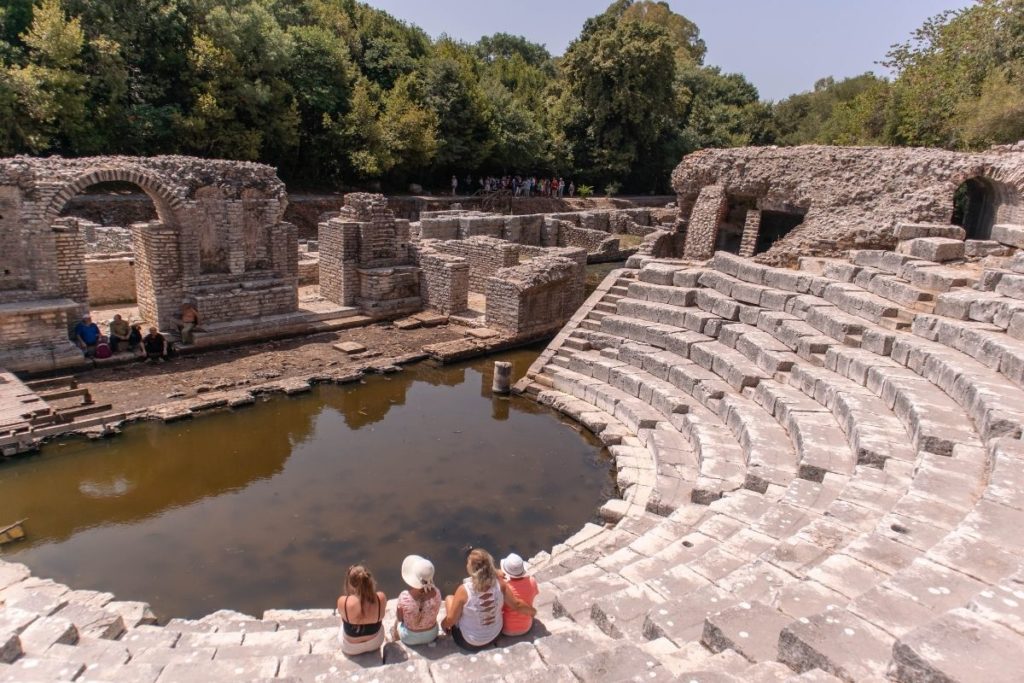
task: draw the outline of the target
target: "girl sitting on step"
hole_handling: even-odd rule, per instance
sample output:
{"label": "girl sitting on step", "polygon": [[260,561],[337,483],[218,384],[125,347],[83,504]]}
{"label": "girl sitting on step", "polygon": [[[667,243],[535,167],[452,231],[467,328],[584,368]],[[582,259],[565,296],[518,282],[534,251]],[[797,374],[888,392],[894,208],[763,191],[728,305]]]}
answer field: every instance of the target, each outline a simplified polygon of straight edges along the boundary
{"label": "girl sitting on step", "polygon": [[437,619],[441,604],[441,593],[433,583],[434,567],[430,561],[417,555],[410,555],[402,562],[401,577],[410,588],[401,593],[397,602],[397,620],[393,637],[406,645],[425,645],[434,641],[439,632]]}
{"label": "girl sitting on step", "polygon": [[342,626],[339,634],[342,653],[348,657],[380,650],[385,640],[385,633],[382,625],[387,599],[384,593],[377,590],[372,574],[361,565],[353,565],[347,572],[345,592],[337,601],[337,611],[342,617]]}

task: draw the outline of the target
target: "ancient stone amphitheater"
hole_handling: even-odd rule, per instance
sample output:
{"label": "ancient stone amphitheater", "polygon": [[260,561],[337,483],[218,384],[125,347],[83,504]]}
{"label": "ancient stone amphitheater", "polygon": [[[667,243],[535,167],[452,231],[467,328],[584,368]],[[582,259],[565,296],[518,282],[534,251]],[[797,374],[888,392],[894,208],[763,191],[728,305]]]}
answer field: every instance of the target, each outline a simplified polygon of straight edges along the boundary
{"label": "ancient stone amphitheater", "polygon": [[995,260],[965,262],[965,234],[959,227],[909,224],[885,227],[896,250],[860,250],[842,259],[803,259],[800,269],[776,268],[721,251],[704,261],[639,257],[608,277],[540,357],[517,388],[580,422],[612,447],[621,495],[601,509],[606,525],[591,524],[531,563],[541,584],[540,621],[534,635],[473,656],[457,652],[446,638],[428,649],[386,645],[386,664],[345,659],[336,652],[337,618],[331,610],[270,611],[258,618],[231,613],[155,625],[147,606],[36,579],[22,565],[0,564],[0,680],[153,681],[241,680],[626,681],[1021,681],[1024,670],[1024,262],[1011,248],[1024,246],[1024,228],[1000,223],[985,248],[1004,254]]}

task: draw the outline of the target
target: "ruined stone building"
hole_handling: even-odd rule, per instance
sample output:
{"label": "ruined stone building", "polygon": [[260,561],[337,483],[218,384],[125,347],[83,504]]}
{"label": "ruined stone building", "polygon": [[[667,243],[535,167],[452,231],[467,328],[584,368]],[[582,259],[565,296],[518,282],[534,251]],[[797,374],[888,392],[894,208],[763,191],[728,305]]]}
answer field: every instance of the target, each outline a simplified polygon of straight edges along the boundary
{"label": "ruined stone building", "polygon": [[769,147],[705,150],[686,156],[672,175],[673,188],[677,194],[680,219],[687,224],[684,253],[687,258],[707,259],[718,249],[772,263],[793,265],[798,256],[840,255],[847,250],[857,248],[889,248],[895,244],[894,229],[899,222],[961,224],[971,240],[990,240],[995,225],[1024,223],[1024,153],[1012,147],[999,147],[983,153],[967,154],[934,149],[805,146],[792,148]]}
{"label": "ruined stone building", "polygon": [[68,329],[87,306],[82,240],[77,219],[58,219],[63,207],[77,193],[97,183],[118,181],[134,184],[153,200],[158,220],[132,225],[138,305],[143,318],[169,329],[184,300],[194,302],[208,327],[220,322],[291,313],[297,309],[295,228],[281,220],[286,202],[285,189],[272,168],[258,164],[177,157],[134,158],[112,157],[70,159],[17,157],[0,161],[0,306],[0,364],[11,369],[81,362],[81,354],[68,342]]}

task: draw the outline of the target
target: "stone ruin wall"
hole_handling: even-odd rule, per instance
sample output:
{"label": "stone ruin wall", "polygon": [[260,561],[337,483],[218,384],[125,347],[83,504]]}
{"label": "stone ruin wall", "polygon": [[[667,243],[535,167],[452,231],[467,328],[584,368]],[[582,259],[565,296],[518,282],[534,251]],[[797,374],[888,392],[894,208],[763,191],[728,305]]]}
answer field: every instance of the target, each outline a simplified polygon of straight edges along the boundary
{"label": "stone ruin wall", "polygon": [[[963,182],[974,177],[985,178],[995,187],[998,201],[996,223],[1024,223],[1024,204],[1019,197],[1024,190],[1024,156],[1014,147],[995,148],[985,153],[967,154],[934,149],[806,146],[790,148],[760,147],[700,151],[685,157],[673,173],[672,182],[677,195],[680,219],[687,223],[685,256],[700,259],[709,257],[714,248],[716,231],[731,200],[740,199],[754,202],[758,211],[805,211],[804,222],[756,259],[773,265],[793,265],[799,256],[840,256],[850,249],[891,248],[895,245],[894,229],[898,223],[951,223],[954,193]],[[748,215],[741,254],[752,255],[761,216]]]}
{"label": "stone ruin wall", "polygon": [[469,266],[469,292],[486,293],[488,279],[502,269],[518,265],[519,261],[519,245],[504,240],[491,237],[476,236],[465,239],[441,241],[427,243],[436,251],[465,259]]}
{"label": "stone ruin wall", "polygon": [[[206,326],[255,317],[291,313],[297,310],[297,263],[295,227],[281,220],[287,201],[284,187],[272,167],[257,164],[173,156],[141,158],[111,156],[78,159],[17,157],[0,160],[0,303],[9,304],[0,316],[0,361],[11,369],[57,367],[81,362],[81,355],[69,342],[69,328],[89,304],[89,268],[85,263],[85,235],[93,240],[97,228],[86,220],[60,216],[72,198],[92,185],[110,182],[133,183],[151,198],[157,219],[131,226],[134,261],[99,275],[116,290],[125,289],[113,279],[129,275],[125,265],[134,266],[139,308],[144,319],[168,330],[184,299],[195,302]],[[36,336],[37,364],[22,361],[31,354],[14,329],[35,315],[34,329],[50,331]],[[94,300],[125,299],[124,295],[97,294]],[[63,320],[51,319],[55,309],[63,310]]]}
{"label": "stone ruin wall", "polygon": [[587,254],[584,249],[548,249],[546,254],[532,259],[520,265],[502,269],[488,280],[486,292],[486,317],[488,326],[524,337],[536,336],[558,331],[585,301],[585,274]]}

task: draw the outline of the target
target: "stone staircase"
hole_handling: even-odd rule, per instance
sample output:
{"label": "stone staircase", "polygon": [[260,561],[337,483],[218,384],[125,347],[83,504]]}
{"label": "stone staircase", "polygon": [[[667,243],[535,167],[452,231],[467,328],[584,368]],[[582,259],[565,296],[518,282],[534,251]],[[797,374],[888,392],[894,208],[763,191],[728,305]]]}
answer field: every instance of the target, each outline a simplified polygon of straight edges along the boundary
{"label": "stone staircase", "polygon": [[495,649],[473,655],[458,652],[447,636],[422,649],[386,644],[382,666],[378,658],[345,659],[337,651],[338,618],[332,610],[268,611],[260,619],[227,612],[157,626],[147,606],[38,579],[18,564],[0,564],[0,680],[151,681],[233,680],[634,681],[1014,681],[1024,666],[1024,375],[1024,335],[1014,321],[1024,302],[1017,286],[1019,260],[966,277],[904,252],[858,252],[847,262],[819,263],[813,272],[775,269],[721,253],[705,264],[650,260],[640,269],[613,271],[543,353],[517,388],[580,422],[602,439],[615,457],[620,495],[600,509],[604,524],[588,524],[562,544],[530,560],[541,587],[538,624],[530,639],[503,639]]}

